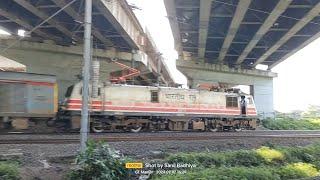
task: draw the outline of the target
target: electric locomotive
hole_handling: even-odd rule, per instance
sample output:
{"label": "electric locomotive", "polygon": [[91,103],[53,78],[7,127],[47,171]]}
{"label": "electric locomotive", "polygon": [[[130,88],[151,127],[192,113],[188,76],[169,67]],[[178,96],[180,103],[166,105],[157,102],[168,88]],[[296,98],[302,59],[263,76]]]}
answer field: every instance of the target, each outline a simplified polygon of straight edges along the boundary
{"label": "electric locomotive", "polygon": [[[89,107],[90,111],[90,126],[93,132],[125,131],[138,132],[142,130],[150,130],[155,131],[160,130],[183,131],[187,130],[206,131],[204,130],[213,131],[232,130],[239,131],[243,129],[255,130],[258,119],[253,97],[234,89],[229,90],[223,89],[218,90],[184,89],[180,88],[164,87],[143,86],[105,83],[98,84],[98,92],[96,97],[90,99]],[[18,121],[21,118],[29,120],[46,117],[51,122],[65,123],[69,129],[79,129],[80,125],[82,102],[82,83],[81,81],[69,87],[65,95],[65,99],[63,103],[59,105],[59,110],[57,110],[58,105],[57,96],[57,84],[55,80],[49,79],[34,78],[28,81],[19,79],[23,82],[13,79],[5,81],[1,73],[9,73],[7,72],[0,72],[0,91],[6,91],[6,86],[10,83],[25,83],[29,87],[25,89],[32,98],[24,98],[25,102],[24,113],[19,115]],[[5,123],[16,121],[18,112],[5,112],[6,103],[0,106],[0,116]],[[14,98],[9,101],[14,104],[16,102]],[[23,74],[10,72],[12,78],[12,75]],[[36,110],[42,107],[41,114]],[[0,98],[7,98],[0,94]],[[33,107],[34,111],[27,111]],[[90,85],[90,94],[93,85]],[[51,114],[55,114],[54,118]]]}
{"label": "electric locomotive", "polygon": [[[191,89],[187,89],[167,87],[158,87],[114,84],[100,84],[98,88],[98,97],[90,99],[90,121],[93,132],[112,131],[122,129],[137,132],[143,129],[154,130],[170,130],[174,131],[193,130],[208,130],[212,131],[227,130],[256,129],[257,114],[253,99],[251,95],[241,93],[237,90],[233,90],[225,92]],[[81,95],[82,97],[82,83],[80,82],[68,88],[68,91],[64,105],[64,111],[69,113],[72,119],[73,128],[77,128],[76,125],[80,125],[80,114],[82,106]]]}

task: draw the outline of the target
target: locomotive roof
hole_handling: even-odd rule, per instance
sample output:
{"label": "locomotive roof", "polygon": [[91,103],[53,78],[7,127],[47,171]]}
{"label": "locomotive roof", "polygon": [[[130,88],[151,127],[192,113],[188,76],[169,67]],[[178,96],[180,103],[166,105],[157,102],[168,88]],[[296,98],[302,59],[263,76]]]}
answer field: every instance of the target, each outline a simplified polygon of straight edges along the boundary
{"label": "locomotive roof", "polygon": [[[135,85],[119,84],[111,84],[111,86],[118,87],[116,86],[121,87],[125,87],[142,88],[148,88],[153,89],[155,90],[160,88],[161,89],[179,90],[192,91],[196,92],[201,91],[209,91],[207,90],[198,89],[194,89],[178,88],[174,87],[158,86],[160,87],[154,86],[147,86]],[[224,94],[226,93],[232,95],[249,95],[242,92],[238,93],[230,92],[220,92],[214,91],[210,91],[208,92],[220,93],[224,93]]]}
{"label": "locomotive roof", "polygon": [[[205,91],[217,93],[232,95],[250,95],[242,92],[237,93],[231,92],[221,92],[211,91],[198,89],[194,89],[178,88],[174,87],[158,86],[160,87],[154,86],[145,86],[137,85],[119,84],[112,84],[110,83],[106,84],[100,83],[99,85],[100,87],[104,86],[115,87],[123,87],[140,88],[148,88],[152,90],[162,89],[177,90],[181,90],[198,92],[201,91]],[[82,81],[76,84],[82,85]]]}

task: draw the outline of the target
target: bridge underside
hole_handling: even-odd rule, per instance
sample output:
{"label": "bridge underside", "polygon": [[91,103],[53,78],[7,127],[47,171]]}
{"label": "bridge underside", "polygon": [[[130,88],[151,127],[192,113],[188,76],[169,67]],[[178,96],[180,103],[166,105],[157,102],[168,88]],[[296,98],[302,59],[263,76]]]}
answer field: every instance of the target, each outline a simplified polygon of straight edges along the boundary
{"label": "bridge underside", "polygon": [[[0,1],[0,25],[7,31],[13,35],[17,35],[19,29],[23,29],[30,32],[35,27],[39,27],[31,33],[26,35],[32,37],[36,40],[41,41],[49,39],[55,42],[59,45],[75,45],[82,44],[83,38],[84,28],[83,24],[84,20],[84,1],[80,0],[73,1],[71,0],[9,0],[5,1]],[[93,45],[98,48],[102,49],[115,48],[130,51],[133,49],[138,49],[139,47],[138,41],[143,31],[135,17],[130,15],[131,10],[125,1],[121,0],[113,0],[109,1],[103,0],[93,0],[92,21],[92,27]],[[45,23],[40,26],[36,26],[65,6],[66,8]]]}
{"label": "bridge underside", "polygon": [[[7,0],[5,1],[0,1],[0,27],[11,34],[12,37],[6,38],[1,38],[0,53],[27,66],[27,71],[37,73],[50,73],[58,76],[58,80],[62,83],[69,84],[75,80],[75,75],[81,75],[81,66],[83,49],[84,19],[84,0]],[[158,71],[162,72],[160,82],[171,86],[175,85],[163,61],[158,62],[159,56],[155,55],[158,51],[152,43],[152,38],[146,33],[145,33],[130,7],[125,0],[94,0],[92,12],[92,40],[93,56],[101,61],[101,80],[105,81],[111,71],[116,71],[120,69],[105,61],[114,58],[140,70],[142,73],[136,80],[140,80],[139,83],[154,84],[158,75]],[[19,41],[18,30],[26,30],[24,41]],[[52,15],[62,9],[63,10],[51,18]],[[39,26],[45,19],[49,19],[47,22]],[[65,85],[62,85],[63,89],[65,89]]]}
{"label": "bridge underside", "polygon": [[188,59],[216,64],[224,64],[233,67],[240,67],[246,69],[253,69],[258,64],[269,65],[269,70],[320,36],[320,0],[248,0],[229,0],[225,1],[215,0],[165,0],[168,15],[175,39],[176,49],[179,51],[180,59]]}
{"label": "bridge underside", "polygon": [[[269,71],[274,67],[316,39],[320,37],[320,0],[227,0],[223,1],[219,0],[164,0],[173,34],[175,42],[175,47],[179,54],[179,59],[177,63],[177,68],[185,74],[189,80],[189,85],[193,86],[205,82],[222,82],[237,85],[250,85],[252,93],[255,97],[259,113],[269,113],[273,111],[273,79],[277,75]],[[269,66],[267,71],[260,71],[255,68],[260,64]]]}

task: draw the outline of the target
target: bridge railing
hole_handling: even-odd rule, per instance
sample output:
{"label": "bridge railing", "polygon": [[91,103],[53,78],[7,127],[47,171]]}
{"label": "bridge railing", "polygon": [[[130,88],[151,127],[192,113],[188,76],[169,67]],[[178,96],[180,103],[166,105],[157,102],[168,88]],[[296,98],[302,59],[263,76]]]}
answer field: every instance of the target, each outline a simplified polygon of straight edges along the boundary
{"label": "bridge railing", "polygon": [[[143,33],[144,35],[143,29],[140,24],[138,20],[127,3],[126,0],[97,0],[97,7],[98,9],[99,7],[101,12],[107,14],[107,19],[119,30],[123,31],[123,32],[119,34],[124,37],[128,36],[127,41],[133,45],[136,46],[136,49],[140,49],[139,48],[143,42]],[[104,8],[106,8],[104,12],[103,11]],[[98,5],[102,5],[102,7],[100,6]]]}

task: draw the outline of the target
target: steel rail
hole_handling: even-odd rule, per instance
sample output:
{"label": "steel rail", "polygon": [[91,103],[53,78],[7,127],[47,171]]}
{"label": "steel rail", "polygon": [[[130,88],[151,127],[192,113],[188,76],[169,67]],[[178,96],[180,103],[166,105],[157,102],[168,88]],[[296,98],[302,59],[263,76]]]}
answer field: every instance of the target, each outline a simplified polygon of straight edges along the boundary
{"label": "steel rail", "polygon": [[[138,137],[130,136],[120,136],[98,137],[88,137],[94,141],[117,142],[130,142],[161,141],[192,141],[207,140],[211,140],[236,139],[250,139],[254,138],[283,139],[315,139],[320,138],[320,134],[281,134],[277,135],[273,134],[263,135],[222,135],[224,136],[212,134],[214,135],[195,136],[182,136],[181,135],[177,136],[136,136]],[[39,139],[33,138],[31,139],[0,139],[0,144],[76,144],[80,143],[80,138],[45,138]]]}

